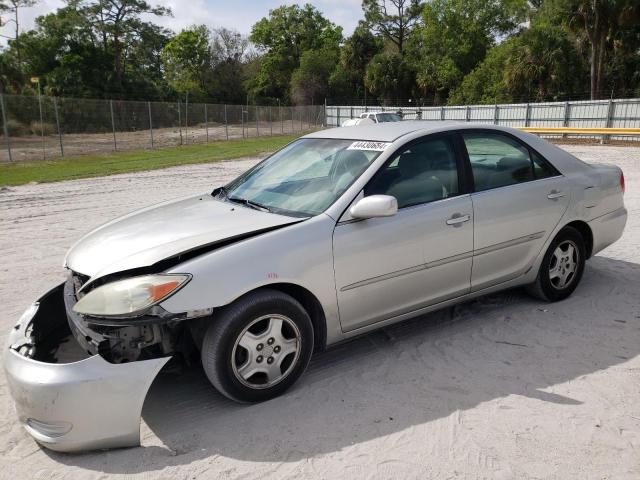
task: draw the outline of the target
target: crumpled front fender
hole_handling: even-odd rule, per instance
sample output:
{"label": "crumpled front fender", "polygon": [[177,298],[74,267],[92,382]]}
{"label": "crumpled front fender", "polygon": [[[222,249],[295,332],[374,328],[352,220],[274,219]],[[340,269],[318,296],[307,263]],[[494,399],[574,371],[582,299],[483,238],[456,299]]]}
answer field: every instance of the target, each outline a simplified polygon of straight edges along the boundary
{"label": "crumpled front fender", "polygon": [[109,363],[98,354],[70,363],[49,363],[32,359],[18,352],[15,347],[29,337],[28,329],[33,329],[32,323],[37,315],[40,305],[36,302],[25,314],[9,335],[9,344],[4,351],[4,365],[10,391],[14,400],[19,419],[29,433],[41,444],[53,450],[68,452],[72,451],[135,446],[140,445],[140,419],[142,407],[148,390],[155,377],[171,357],[117,364]]}

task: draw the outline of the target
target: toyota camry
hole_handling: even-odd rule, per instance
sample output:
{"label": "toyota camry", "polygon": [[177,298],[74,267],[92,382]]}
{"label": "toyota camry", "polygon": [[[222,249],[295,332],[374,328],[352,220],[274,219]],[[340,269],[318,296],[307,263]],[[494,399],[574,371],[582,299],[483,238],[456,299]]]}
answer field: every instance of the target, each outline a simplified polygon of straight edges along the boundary
{"label": "toyota camry", "polygon": [[327,129],[293,141],[226,185],[213,186],[211,191],[141,209],[96,228],[72,246],[63,262],[69,277],[30,305],[11,331],[4,353],[4,366],[20,422],[37,441],[54,450],[68,451],[138,445],[141,410],[147,391],[159,371],[172,357],[197,358],[210,382],[221,394],[240,402],[257,402],[277,397],[300,378],[314,352],[381,327],[495,291],[522,286],[542,301],[555,302],[567,298],[579,285],[587,260],[621,236],[628,216],[623,204],[624,176],[617,166],[588,164],[536,136],[514,129],[492,125],[417,121]]}

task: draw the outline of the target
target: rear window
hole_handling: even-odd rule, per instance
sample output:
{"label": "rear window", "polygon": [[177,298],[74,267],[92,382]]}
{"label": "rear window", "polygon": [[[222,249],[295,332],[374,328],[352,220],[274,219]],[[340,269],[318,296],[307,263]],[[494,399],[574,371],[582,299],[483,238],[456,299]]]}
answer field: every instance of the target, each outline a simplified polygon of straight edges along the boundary
{"label": "rear window", "polygon": [[559,174],[552,165],[523,144],[508,136],[490,132],[472,132],[462,134],[468,154],[473,174],[476,192],[554,176]]}

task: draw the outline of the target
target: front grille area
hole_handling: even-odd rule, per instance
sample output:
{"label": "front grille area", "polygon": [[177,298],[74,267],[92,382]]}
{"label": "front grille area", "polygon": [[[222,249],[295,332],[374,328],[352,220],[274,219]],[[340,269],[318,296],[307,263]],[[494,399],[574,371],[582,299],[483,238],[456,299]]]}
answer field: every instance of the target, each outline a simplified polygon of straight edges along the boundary
{"label": "front grille area", "polygon": [[83,295],[77,291],[83,284],[78,276],[72,273],[64,286],[64,302],[68,324],[73,335],[81,346],[87,351],[92,354],[96,354],[101,347],[104,348],[104,337],[88,327],[81,316],[73,310],[73,306],[77,303],[78,297]]}

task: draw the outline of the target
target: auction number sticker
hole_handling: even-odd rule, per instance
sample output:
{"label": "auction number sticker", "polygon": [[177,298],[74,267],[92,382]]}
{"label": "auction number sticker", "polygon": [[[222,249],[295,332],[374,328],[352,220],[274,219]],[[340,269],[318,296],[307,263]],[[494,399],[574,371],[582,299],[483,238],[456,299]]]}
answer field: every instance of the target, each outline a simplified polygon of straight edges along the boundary
{"label": "auction number sticker", "polygon": [[361,141],[356,141],[351,144],[346,150],[357,150],[378,151],[383,151],[391,145],[391,143],[383,142]]}

